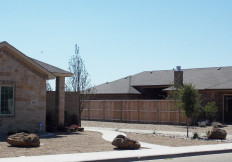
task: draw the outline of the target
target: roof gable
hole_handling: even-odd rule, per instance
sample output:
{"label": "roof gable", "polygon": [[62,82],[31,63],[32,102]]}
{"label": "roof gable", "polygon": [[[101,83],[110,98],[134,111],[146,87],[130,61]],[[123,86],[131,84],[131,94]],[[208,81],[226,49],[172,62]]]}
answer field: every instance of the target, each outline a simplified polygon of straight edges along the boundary
{"label": "roof gable", "polygon": [[64,77],[68,76],[72,76],[72,73],[66,71],[56,67],[42,62],[31,58],[27,56],[14,47],[8,43],[4,41],[5,42],[0,42],[0,48],[7,48],[5,49],[10,50],[13,55],[21,60],[31,67],[35,69],[37,71],[41,73],[46,74],[48,79],[53,79],[57,76],[64,76]]}

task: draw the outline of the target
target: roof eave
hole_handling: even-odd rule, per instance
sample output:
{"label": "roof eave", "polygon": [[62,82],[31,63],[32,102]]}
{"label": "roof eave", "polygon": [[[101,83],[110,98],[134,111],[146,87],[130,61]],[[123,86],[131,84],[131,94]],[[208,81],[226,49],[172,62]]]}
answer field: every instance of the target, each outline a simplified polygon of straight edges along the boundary
{"label": "roof eave", "polygon": [[74,75],[71,73],[51,73],[57,77],[72,77]]}

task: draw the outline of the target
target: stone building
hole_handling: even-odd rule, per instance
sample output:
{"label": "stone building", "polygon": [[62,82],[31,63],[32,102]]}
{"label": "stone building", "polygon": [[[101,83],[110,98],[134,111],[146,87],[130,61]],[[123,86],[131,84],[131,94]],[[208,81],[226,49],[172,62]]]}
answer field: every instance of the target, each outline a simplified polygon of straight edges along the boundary
{"label": "stone building", "polygon": [[63,124],[64,122],[64,115],[65,93],[64,87],[65,83],[65,77],[69,77],[72,76],[72,73],[66,71],[50,65],[31,58],[27,56],[15,48],[7,42],[1,42],[0,45],[0,134],[6,133],[10,131],[24,130],[28,130],[34,132],[41,131],[45,131],[46,121],[46,80],[52,79],[56,79],[56,117],[58,123]]}

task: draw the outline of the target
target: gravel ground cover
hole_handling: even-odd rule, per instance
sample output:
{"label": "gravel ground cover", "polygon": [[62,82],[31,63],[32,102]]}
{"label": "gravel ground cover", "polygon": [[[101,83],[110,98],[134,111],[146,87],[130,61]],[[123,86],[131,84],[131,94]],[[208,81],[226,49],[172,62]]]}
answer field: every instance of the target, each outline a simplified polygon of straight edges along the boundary
{"label": "gravel ground cover", "polygon": [[[186,126],[173,125],[169,125],[151,124],[147,124],[129,123],[124,123],[110,122],[92,121],[82,121],[82,126],[85,127],[87,126],[92,127],[103,127],[119,129],[140,129],[142,130],[167,131],[186,132]],[[190,132],[205,133],[213,128],[213,127],[210,126],[206,127],[190,126],[189,129]],[[227,126],[229,127],[225,127],[222,129],[226,130],[227,134],[231,134],[232,136],[232,126]]]}
{"label": "gravel ground cover", "polygon": [[142,134],[130,133],[126,133],[127,136],[132,139],[139,141],[148,143],[153,144],[161,145],[174,147],[187,146],[199,145],[216,144],[220,144],[221,142],[221,140],[216,141],[210,140],[202,141],[204,140],[193,140],[188,138],[184,138],[171,136],[163,136],[152,134]]}
{"label": "gravel ground cover", "polygon": [[[204,140],[200,139],[196,140],[190,138],[186,138],[186,136],[173,135],[153,134],[128,133],[127,131],[127,136],[138,141],[143,142],[154,144],[169,146],[177,147],[184,146],[200,145],[215,144],[228,143],[232,141],[230,140],[208,140],[204,139]],[[186,132],[186,126],[168,125],[148,124],[125,123],[108,122],[92,121],[82,121],[82,126],[97,127],[102,127],[118,129],[131,129],[146,130],[163,131]],[[208,126],[209,127],[204,127],[190,126],[189,131],[192,132],[202,133],[207,134],[205,133],[213,128],[214,127]],[[232,134],[232,126],[222,128],[227,131],[227,134]]]}
{"label": "gravel ground cover", "polygon": [[41,147],[30,148],[26,148],[12,147],[6,142],[6,138],[1,138],[0,143],[0,158],[7,157],[28,156],[44,155],[55,154],[66,154],[73,153],[92,152],[109,151],[113,151],[115,147],[111,145],[111,143],[102,139],[102,134],[100,133],[88,131],[83,131],[85,132],[66,134],[68,133],[58,133],[53,136],[46,137],[44,138],[40,138]]}
{"label": "gravel ground cover", "polygon": [[[57,133],[52,136],[40,138],[41,146],[36,148],[24,148],[12,147],[6,143],[6,138],[0,138],[0,158],[6,157],[29,156],[43,155],[56,154],[65,154],[76,153],[91,152],[110,151],[114,151],[114,146],[111,145],[111,143],[102,139],[102,134],[100,133],[89,131],[83,131],[85,132],[71,133]],[[146,134],[126,133],[128,137],[143,142],[154,144],[169,146],[176,146],[174,147],[183,146],[197,145],[214,144],[218,144],[223,143],[220,141],[207,141],[186,139],[186,138],[176,136],[172,136],[166,137],[162,135],[156,134]],[[82,127],[103,127],[119,129],[134,129],[166,131],[175,131],[186,132],[186,126],[163,125],[147,124],[123,123],[108,122],[90,121],[82,121]],[[190,132],[204,133],[213,128],[211,127],[201,128],[199,127],[190,127]],[[232,126],[224,127],[228,134],[232,134]]]}

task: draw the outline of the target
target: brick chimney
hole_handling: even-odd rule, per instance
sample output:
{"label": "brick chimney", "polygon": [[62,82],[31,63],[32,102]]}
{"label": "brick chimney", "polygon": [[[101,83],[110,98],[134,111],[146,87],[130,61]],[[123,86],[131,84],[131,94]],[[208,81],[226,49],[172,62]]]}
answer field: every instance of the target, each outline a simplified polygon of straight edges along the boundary
{"label": "brick chimney", "polygon": [[181,71],[181,66],[176,66],[176,68],[174,72],[174,86],[176,87],[184,85],[183,84],[183,71]]}

